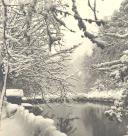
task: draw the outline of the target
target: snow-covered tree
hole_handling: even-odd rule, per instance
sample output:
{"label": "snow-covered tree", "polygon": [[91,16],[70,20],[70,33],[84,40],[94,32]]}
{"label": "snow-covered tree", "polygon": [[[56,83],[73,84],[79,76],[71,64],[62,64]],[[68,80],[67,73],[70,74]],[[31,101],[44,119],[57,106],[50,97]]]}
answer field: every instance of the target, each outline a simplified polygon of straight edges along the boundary
{"label": "snow-covered tree", "polygon": [[[79,29],[83,31],[84,36],[90,39],[94,43],[96,43],[99,47],[103,48],[104,46],[103,42],[99,41],[96,36],[89,32],[86,28],[86,23],[95,23],[99,26],[104,25],[103,21],[98,19],[97,14],[96,8],[97,2],[94,0],[93,4],[88,0],[88,5],[94,14],[94,19],[84,19],[80,16],[77,5],[76,1],[72,0],[72,6],[70,7],[67,4],[63,3],[59,0],[39,0],[23,1],[19,0],[15,1],[6,0],[8,1],[1,0],[1,20],[3,20],[3,23],[1,23],[1,32],[5,40],[2,39],[3,43],[1,43],[2,47],[1,58],[3,58],[1,62],[2,62],[1,66],[5,66],[4,62],[8,62],[8,81],[13,81],[7,84],[9,87],[13,83],[21,86],[26,83],[26,89],[28,86],[28,84],[34,88],[37,86],[40,88],[46,88],[47,84],[46,81],[53,84],[57,86],[55,82],[62,86],[65,91],[64,86],[69,86],[65,81],[65,76],[60,78],[58,74],[64,75],[63,60],[67,59],[67,57],[76,47],[66,50],[66,54],[64,50],[58,54],[53,56],[48,50],[49,48],[50,52],[54,47],[62,45],[61,40],[62,42],[62,34],[60,30],[62,26],[72,32],[75,32],[69,28],[65,23],[62,18],[66,18],[68,16],[73,16],[78,23]],[[72,13],[68,13],[68,7],[72,9]],[[39,78],[39,73],[43,73],[44,76]],[[50,71],[54,71],[54,75],[52,72]],[[49,66],[51,68],[49,71]],[[42,82],[44,83],[42,87]],[[55,75],[56,72],[56,77]]]}
{"label": "snow-covered tree", "polygon": [[101,30],[100,34],[102,38],[106,43],[106,49],[100,53],[102,58],[97,61],[97,64],[93,65],[93,69],[94,67],[97,71],[104,72],[104,74],[103,76],[107,75],[106,79],[110,79],[113,84],[115,88],[122,89],[123,91],[121,99],[114,102],[114,106],[112,106],[110,110],[105,112],[106,116],[110,119],[112,120],[116,120],[120,122],[122,122],[122,118],[125,116],[126,117],[128,117],[128,111],[127,107],[128,99],[128,56],[127,35],[128,31],[127,29],[128,23],[127,25],[127,20],[128,14],[127,16],[128,11],[127,6],[128,8],[128,0],[125,0],[121,5],[120,10],[117,12],[115,12],[111,19],[106,26],[102,29]]}
{"label": "snow-covered tree", "polygon": [[22,3],[18,2],[6,1],[2,0],[0,8],[1,14],[0,32],[1,36],[1,52],[0,56],[1,60],[1,65],[4,79],[3,88],[1,95],[0,104],[1,109],[3,98],[5,94],[6,88],[13,87],[23,88],[27,94],[31,95],[32,94],[41,94],[43,98],[45,93],[58,93],[61,97],[65,97],[67,91],[69,91],[71,86],[67,80],[66,72],[68,68],[65,66],[67,61],[70,55],[77,46],[66,49],[64,47],[58,51],[52,52],[56,46],[61,48],[62,46],[61,42],[62,34],[60,30],[61,25],[58,18],[53,13],[52,8],[55,6],[62,8],[66,7],[57,2],[47,1],[34,0],[27,2],[26,1]]}
{"label": "snow-covered tree", "polygon": [[[110,82],[110,84],[108,84],[107,89],[109,89],[120,88],[121,82],[125,82],[123,81],[127,79],[119,78],[120,75],[124,76],[123,74],[127,75],[127,70],[126,65],[123,69],[122,68],[124,64],[120,64],[119,60],[122,55],[123,51],[128,50],[127,41],[127,25],[128,27],[127,20],[127,16],[128,18],[127,11],[128,13],[127,7],[128,1],[126,0],[121,4],[121,5],[119,10],[114,12],[114,13],[110,19],[111,20],[106,20],[106,22],[104,26],[100,28],[99,36],[105,44],[105,48],[102,50],[98,48],[94,49],[94,51],[91,62],[95,65],[96,64],[100,64],[99,66],[103,63],[112,61],[112,64],[110,63],[106,64],[106,67],[101,67],[97,70],[98,69],[93,69],[93,71],[90,71],[90,75],[91,73],[93,77],[93,75],[100,80],[105,83],[104,81]],[[120,71],[116,71],[116,68],[121,68],[122,70]],[[116,72],[116,76],[114,78],[110,78],[115,74]],[[111,71],[111,75],[107,74]],[[122,60],[124,57],[123,55]],[[112,65],[113,63],[115,65]],[[116,81],[115,79],[116,77]]]}
{"label": "snow-covered tree", "polygon": [[[5,37],[7,49],[7,55],[2,57],[5,58],[8,56],[9,69],[8,74],[8,81],[12,81],[9,79],[14,79],[15,85],[18,82],[23,85],[23,84],[27,86],[31,86],[37,84],[41,87],[41,86],[45,86],[46,87],[48,83],[45,82],[53,83],[49,80],[56,82],[62,82],[62,80],[56,75],[58,74],[56,73],[61,74],[61,72],[64,72],[64,68],[62,64],[65,57],[69,53],[70,53],[72,49],[67,50],[67,54],[65,55],[63,51],[58,55],[54,55],[54,58],[50,52],[49,54],[49,49],[51,48],[51,42],[54,42],[52,45],[54,45],[58,44],[59,47],[59,45],[57,39],[53,41],[49,38],[59,37],[60,33],[60,27],[59,25],[53,18],[50,11],[48,12],[49,8],[47,7],[46,9],[39,11],[39,6],[36,5],[40,4],[35,2],[37,1],[32,1],[31,3],[27,4],[22,4],[14,6],[9,6],[5,4],[6,10],[7,8],[6,15]],[[3,49],[2,55],[4,55],[5,50],[5,46]],[[43,4],[41,8],[45,8],[43,6]]]}

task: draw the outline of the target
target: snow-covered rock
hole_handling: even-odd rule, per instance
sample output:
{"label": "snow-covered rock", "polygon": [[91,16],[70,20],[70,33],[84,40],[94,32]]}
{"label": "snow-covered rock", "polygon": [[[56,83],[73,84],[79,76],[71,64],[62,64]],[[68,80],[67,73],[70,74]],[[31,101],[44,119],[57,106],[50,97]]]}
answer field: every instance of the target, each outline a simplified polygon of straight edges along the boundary
{"label": "snow-covered rock", "polygon": [[23,97],[24,96],[23,91],[22,89],[7,89],[6,92],[6,96],[9,97],[13,97],[11,96],[16,97]]}

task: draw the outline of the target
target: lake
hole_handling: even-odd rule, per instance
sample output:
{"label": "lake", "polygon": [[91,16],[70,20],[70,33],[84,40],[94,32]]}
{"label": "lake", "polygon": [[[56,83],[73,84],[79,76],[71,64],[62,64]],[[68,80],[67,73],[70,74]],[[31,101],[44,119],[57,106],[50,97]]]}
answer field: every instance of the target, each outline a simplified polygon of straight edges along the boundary
{"label": "lake", "polygon": [[127,121],[125,120],[121,123],[116,122],[108,120],[105,116],[103,112],[110,108],[110,106],[97,104],[89,103],[85,103],[87,104],[56,104],[42,105],[43,109],[44,109],[42,115],[46,117],[49,117],[54,119],[57,126],[60,130],[68,134],[68,136],[123,136],[125,133],[126,135],[126,127]]}

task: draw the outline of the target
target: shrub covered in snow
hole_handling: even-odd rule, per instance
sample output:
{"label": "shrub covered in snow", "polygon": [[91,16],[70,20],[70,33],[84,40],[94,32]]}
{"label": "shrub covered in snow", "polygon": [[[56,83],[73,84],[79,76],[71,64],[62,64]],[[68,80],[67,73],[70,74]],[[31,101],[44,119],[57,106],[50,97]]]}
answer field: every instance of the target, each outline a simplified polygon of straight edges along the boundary
{"label": "shrub covered in snow", "polygon": [[5,111],[7,117],[9,117],[13,115],[17,112],[18,105],[16,104],[11,104],[7,102],[4,101],[4,105],[3,103]]}
{"label": "shrub covered in snow", "polygon": [[11,117],[13,114],[13,118],[17,123],[18,124],[22,127],[25,133],[25,135],[30,136],[66,136],[66,134],[62,133],[59,131],[57,129],[55,125],[53,120],[49,118],[45,118],[42,116],[36,116],[32,113],[28,113],[30,112],[22,106],[16,105],[17,104],[13,104],[6,102],[4,102],[4,109],[7,116],[5,117]]}
{"label": "shrub covered in snow", "polygon": [[6,106],[7,111],[9,114],[16,110],[17,111],[14,117],[17,122],[23,127],[25,132],[26,132],[27,136],[40,136],[38,135],[43,136],[66,136],[66,134],[59,132],[56,128],[53,120],[48,118],[44,118],[41,116],[36,116],[32,113],[28,113],[30,112],[24,108],[24,107],[8,103],[7,102]]}

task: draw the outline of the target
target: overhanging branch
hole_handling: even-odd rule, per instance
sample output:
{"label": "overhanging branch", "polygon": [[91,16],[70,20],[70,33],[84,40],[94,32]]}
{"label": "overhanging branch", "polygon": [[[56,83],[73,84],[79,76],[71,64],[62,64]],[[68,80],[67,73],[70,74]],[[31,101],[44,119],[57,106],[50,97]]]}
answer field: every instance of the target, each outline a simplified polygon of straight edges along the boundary
{"label": "overhanging branch", "polygon": [[79,29],[83,31],[84,32],[84,36],[88,38],[91,42],[96,44],[96,45],[102,49],[105,47],[105,43],[103,41],[99,40],[97,40],[97,37],[93,34],[87,31],[86,26],[78,11],[77,8],[76,4],[76,0],[72,0],[72,10],[74,13],[74,18],[77,20]]}

